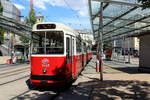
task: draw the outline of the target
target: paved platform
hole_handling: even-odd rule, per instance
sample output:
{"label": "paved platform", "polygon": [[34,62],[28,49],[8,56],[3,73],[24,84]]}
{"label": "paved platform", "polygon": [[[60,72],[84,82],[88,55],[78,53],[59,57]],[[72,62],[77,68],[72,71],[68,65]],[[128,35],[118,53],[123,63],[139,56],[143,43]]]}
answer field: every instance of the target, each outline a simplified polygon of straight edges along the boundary
{"label": "paved platform", "polygon": [[125,64],[119,63],[112,61],[105,61],[104,66],[104,81],[102,82],[99,80],[100,74],[95,71],[95,60],[96,62],[95,56],[89,63],[85,69],[79,77],[77,81],[73,84],[73,87],[65,92],[60,94],[55,100],[150,100],[150,81],[149,74],[143,73],[139,73],[137,69],[138,67],[138,65],[134,64]]}
{"label": "paved platform", "polygon": [[0,65],[6,64],[8,59],[10,59],[10,57],[8,56],[0,56]]}

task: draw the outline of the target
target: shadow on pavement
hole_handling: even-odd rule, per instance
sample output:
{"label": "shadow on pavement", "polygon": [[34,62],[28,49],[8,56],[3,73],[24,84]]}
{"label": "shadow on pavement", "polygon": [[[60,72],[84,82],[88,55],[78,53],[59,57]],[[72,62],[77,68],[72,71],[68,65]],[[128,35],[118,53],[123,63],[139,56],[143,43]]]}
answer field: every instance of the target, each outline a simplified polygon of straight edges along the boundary
{"label": "shadow on pavement", "polygon": [[12,100],[53,100],[60,94],[56,94],[49,92],[40,93],[38,92],[31,92],[33,93],[22,95],[24,96],[19,96]]}
{"label": "shadow on pavement", "polygon": [[107,80],[102,82],[98,81],[95,81],[83,82],[78,85],[74,90],[67,91],[67,93],[65,93],[55,100],[149,100],[150,98],[149,92],[150,90],[150,84],[146,82],[134,81],[127,81]]}
{"label": "shadow on pavement", "polygon": [[71,85],[71,84],[66,85],[68,86],[62,86],[56,85],[58,86],[49,86],[37,87],[31,86],[29,79],[25,81],[27,82],[26,83],[29,89],[30,90],[26,91],[23,93],[11,99],[12,100],[55,100],[56,97],[60,95],[59,94],[64,92],[70,89]]}
{"label": "shadow on pavement", "polygon": [[[101,82],[97,82],[97,84],[96,85],[92,85],[93,89],[91,97],[91,100],[116,100],[114,99],[121,100],[149,100],[150,98],[149,92],[150,90],[150,84],[146,82],[134,81],[127,81],[111,80],[106,80],[108,81]],[[89,82],[88,83],[88,84],[92,83],[95,81],[91,82],[93,81]]]}
{"label": "shadow on pavement", "polygon": [[[91,81],[81,82],[77,85],[74,85],[70,88],[65,90],[65,91],[57,93],[51,92],[51,90],[47,90],[43,92],[39,92],[35,91],[30,93],[31,94],[26,94],[22,96],[17,97],[17,100],[22,100],[26,99],[31,100],[150,100],[150,85],[148,82],[136,81],[135,80],[131,81],[115,80],[106,80],[102,82],[95,78],[91,78],[90,77]],[[56,89],[58,89],[57,87]]]}
{"label": "shadow on pavement", "polygon": [[110,68],[117,70],[130,74],[140,74],[140,72],[138,70],[139,67],[122,67],[118,68],[120,67],[116,68],[112,67]]}

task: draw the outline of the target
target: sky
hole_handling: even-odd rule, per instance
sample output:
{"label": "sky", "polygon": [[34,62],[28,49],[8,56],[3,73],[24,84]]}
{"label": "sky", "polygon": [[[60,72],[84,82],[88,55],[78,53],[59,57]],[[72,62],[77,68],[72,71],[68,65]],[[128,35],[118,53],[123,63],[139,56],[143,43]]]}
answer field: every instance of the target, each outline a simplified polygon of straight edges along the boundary
{"label": "sky", "polygon": [[[45,21],[50,22],[56,22],[63,23],[75,29],[91,29],[89,14],[88,9],[88,0],[33,0],[34,8],[36,12],[37,16],[39,14],[41,14],[45,16]],[[30,8],[29,0],[11,0],[15,5],[17,8],[21,10],[21,12],[22,16],[28,16],[28,15]]]}

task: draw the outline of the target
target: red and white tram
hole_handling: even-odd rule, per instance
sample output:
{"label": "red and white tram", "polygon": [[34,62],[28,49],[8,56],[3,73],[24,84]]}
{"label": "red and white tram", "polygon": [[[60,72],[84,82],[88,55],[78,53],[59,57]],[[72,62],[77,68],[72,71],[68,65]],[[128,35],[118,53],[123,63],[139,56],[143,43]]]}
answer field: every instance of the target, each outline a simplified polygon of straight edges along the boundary
{"label": "red and white tram", "polygon": [[31,51],[31,72],[30,81],[33,86],[38,86],[54,84],[62,84],[67,83],[73,80],[77,79],[78,75],[80,74],[82,70],[85,66],[87,62],[91,59],[92,55],[90,46],[83,42],[79,34],[79,33],[63,24],[58,23],[54,23],[44,22],[43,23],[39,23],[33,26],[32,38]]}

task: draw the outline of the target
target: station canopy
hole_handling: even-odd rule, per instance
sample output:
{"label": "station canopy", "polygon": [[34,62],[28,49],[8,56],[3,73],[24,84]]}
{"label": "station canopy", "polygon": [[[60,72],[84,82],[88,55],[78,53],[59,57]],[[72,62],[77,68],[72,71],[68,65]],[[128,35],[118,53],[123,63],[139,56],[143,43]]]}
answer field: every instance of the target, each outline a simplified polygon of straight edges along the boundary
{"label": "station canopy", "polygon": [[[89,0],[89,10],[90,14],[91,22],[92,27],[95,40],[97,40],[98,41],[100,36],[102,36],[103,41],[109,41],[116,40],[123,37],[130,36],[135,34],[139,34],[142,32],[140,31],[145,31],[150,29],[150,9],[142,9],[142,5],[135,0]],[[98,35],[101,34],[103,35]]]}

